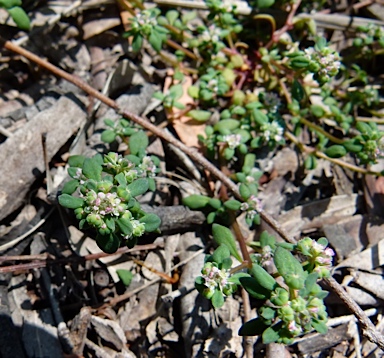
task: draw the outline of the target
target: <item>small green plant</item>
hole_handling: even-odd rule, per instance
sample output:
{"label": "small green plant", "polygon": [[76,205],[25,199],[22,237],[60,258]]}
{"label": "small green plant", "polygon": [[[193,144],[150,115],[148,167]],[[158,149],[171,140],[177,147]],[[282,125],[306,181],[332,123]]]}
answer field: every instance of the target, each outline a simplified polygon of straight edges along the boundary
{"label": "small green plant", "polygon": [[[257,167],[256,158],[266,152],[276,151],[287,145],[294,144],[303,157],[303,171],[314,169],[319,158],[364,174],[373,173],[368,167],[383,156],[384,134],[376,124],[382,124],[378,87],[371,84],[366,62],[373,63],[383,52],[382,29],[369,25],[358,29],[352,44],[342,56],[322,37],[318,37],[315,22],[308,18],[295,18],[296,12],[317,10],[326,5],[327,1],[291,0],[249,0],[250,15],[240,15],[236,6],[220,0],[205,0],[208,10],[206,18],[196,20],[196,12],[146,8],[137,0],[127,35],[132,41],[132,49],[138,56],[149,47],[157,52],[157,58],[172,69],[174,74],[171,86],[154,96],[162,102],[166,114],[171,124],[174,108],[183,110],[183,114],[205,126],[205,134],[199,136],[200,149],[210,161],[222,169],[239,186],[239,195],[235,199],[223,188],[216,196],[192,195],[182,200],[191,209],[204,211],[218,247],[207,258],[195,286],[217,309],[223,305],[226,297],[234,294],[240,285],[258,302],[258,316],[241,326],[240,335],[261,335],[264,343],[278,342],[290,345],[296,337],[311,331],[326,332],[327,313],[323,301],[327,294],[317,282],[329,276],[334,253],[324,237],[316,241],[305,237],[295,244],[277,243],[274,237],[264,232],[258,241],[249,244],[256,253],[251,255],[239,228],[238,216],[243,214],[250,229],[259,224],[262,208],[258,195],[260,177],[264,173]],[[136,197],[154,187],[155,159],[145,155],[148,140],[144,133],[125,120],[107,122],[102,138],[107,144],[119,139],[128,144],[131,155],[123,157],[115,153],[88,159],[74,158],[70,160],[72,181],[67,184],[60,199],[60,204],[74,209],[82,228],[86,224],[98,230],[97,240],[103,251],[114,252],[122,242],[132,246],[143,232],[157,230],[159,219],[142,211]],[[194,83],[186,90],[193,103],[181,103],[184,93],[183,81],[187,75]],[[273,17],[275,12],[287,21],[283,25]],[[236,240],[242,253],[237,252]],[[105,208],[114,208],[106,214]],[[99,202],[104,204],[100,213]]]}
{"label": "small green plant", "polygon": [[[225,297],[234,294],[238,286],[242,286],[250,296],[263,303],[258,308],[258,317],[245,323],[239,331],[239,335],[261,335],[264,343],[277,342],[287,344],[291,344],[296,336],[315,330],[321,333],[327,333],[327,314],[323,300],[328,293],[322,290],[317,281],[322,278],[329,277],[334,254],[333,250],[327,247],[328,243],[326,239],[322,238],[316,241],[307,237],[299,241],[296,245],[277,243],[274,237],[264,231],[260,237],[260,241],[252,246],[259,252],[253,256],[251,264],[245,264],[237,250],[235,240],[230,230],[222,225],[213,224],[213,238],[219,246],[211,255],[207,256],[201,274],[196,280],[195,286],[202,295],[211,301],[215,308],[221,307],[225,301]],[[304,258],[303,262],[299,261],[291,252],[299,253]],[[233,267],[232,256],[240,261],[240,265]]]}
{"label": "small green plant", "polygon": [[23,30],[29,30],[30,28],[30,20],[28,16],[24,10],[21,6],[23,1],[19,0],[0,0],[0,7],[5,9],[9,14],[19,28]]}
{"label": "small green plant", "polygon": [[[73,156],[69,158],[69,166],[68,173],[73,179],[66,183],[59,198],[59,203],[63,206],[74,210],[75,215],[79,222],[80,229],[93,228],[96,232],[96,242],[101,249],[108,253],[114,253],[122,244],[132,248],[137,242],[138,238],[146,232],[152,232],[157,230],[160,224],[160,220],[158,216],[142,210],[139,202],[136,198],[150,190],[155,190],[154,177],[158,171],[157,166],[159,162],[157,157],[146,155],[146,148],[148,144],[148,138],[142,130],[136,130],[131,133],[129,141],[129,147],[131,154],[125,156],[112,152],[103,156],[98,154],[91,158],[86,158],[82,156]],[[126,127],[118,125],[115,132],[104,132],[104,137],[112,141]]]}

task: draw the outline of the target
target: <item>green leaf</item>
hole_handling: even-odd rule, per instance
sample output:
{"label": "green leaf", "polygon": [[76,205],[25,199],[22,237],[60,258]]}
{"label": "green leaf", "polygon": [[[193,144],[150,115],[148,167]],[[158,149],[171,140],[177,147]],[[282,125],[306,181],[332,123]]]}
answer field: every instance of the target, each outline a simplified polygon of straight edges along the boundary
{"label": "green leaf", "polygon": [[318,105],[311,105],[310,109],[313,115],[319,118],[323,117],[325,115],[325,111],[322,106]]}
{"label": "green leaf", "polygon": [[96,181],[101,181],[102,166],[100,162],[100,157],[96,155],[97,156],[95,156],[91,158],[85,158],[82,169],[82,172],[87,178],[92,179]]}
{"label": "green leaf", "polygon": [[18,6],[22,5],[22,1],[20,0],[0,0],[0,7],[2,7],[6,9],[16,6]]}
{"label": "green leaf", "polygon": [[147,192],[149,187],[148,180],[145,178],[139,178],[127,186],[127,187],[131,193],[132,196],[135,197],[143,194]]}
{"label": "green leaf", "polygon": [[224,259],[226,259],[230,257],[230,253],[229,249],[226,245],[222,244],[214,251],[211,257],[213,261],[217,263],[217,264],[221,264],[222,263]]}
{"label": "green leaf", "polygon": [[213,208],[216,210],[218,210],[222,205],[222,204],[221,200],[220,200],[216,198],[210,198],[208,204]]}
{"label": "green leaf", "polygon": [[131,282],[133,277],[133,273],[131,271],[124,269],[117,269],[116,272],[119,278],[125,286],[129,286]]}
{"label": "green leaf", "polygon": [[171,86],[169,90],[169,93],[174,100],[178,99],[182,96],[184,91],[183,88],[182,84],[178,84]]}
{"label": "green leaf", "polygon": [[224,302],[224,298],[222,292],[218,290],[216,290],[211,299],[212,304],[215,309],[217,309],[223,306],[225,301]]}
{"label": "green leaf", "polygon": [[118,249],[120,245],[120,241],[118,237],[114,234],[112,233],[108,235],[102,235],[98,234],[96,238],[96,242],[99,247],[102,251],[110,254],[115,253]]}
{"label": "green leaf", "polygon": [[237,211],[235,210],[239,210],[241,206],[241,203],[239,201],[230,199],[232,200],[225,201],[224,204],[224,205],[227,209]]}
{"label": "green leaf", "polygon": [[189,196],[182,199],[183,204],[193,210],[204,208],[208,203],[210,200],[210,198],[206,196],[195,194],[193,194]]}
{"label": "green leaf", "polygon": [[281,327],[281,322],[280,324],[269,327],[263,332],[262,336],[262,340],[264,344],[274,343],[275,342],[280,338],[279,331]]}
{"label": "green leaf", "polygon": [[247,277],[249,277],[251,276],[247,273],[243,272],[239,272],[229,276],[231,277],[227,280],[230,282],[234,283],[239,286],[241,285],[240,279]]}
{"label": "green leaf", "polygon": [[346,148],[342,145],[333,145],[329,147],[323,152],[329,157],[332,158],[339,158],[344,156],[348,153],[347,152]]}
{"label": "green leaf", "polygon": [[254,262],[251,269],[249,270],[251,274],[256,280],[259,285],[270,292],[274,290],[278,285],[274,278],[264,269],[259,265],[255,263]]}
{"label": "green leaf", "polygon": [[143,42],[143,37],[139,34],[135,34],[132,41],[132,49],[135,53],[139,52],[142,46]]}
{"label": "green leaf", "polygon": [[147,136],[144,131],[138,131],[131,136],[129,140],[129,147],[131,154],[136,155],[141,151],[144,151],[147,147],[149,143],[148,137]]}
{"label": "green leaf", "polygon": [[210,212],[207,216],[207,222],[208,224],[212,224],[215,221],[217,214],[216,212]]}
{"label": "green leaf", "polygon": [[285,282],[290,288],[295,289],[301,289],[304,285],[306,277],[305,273],[302,266],[298,260],[287,250],[279,246],[275,251],[274,258],[274,262],[277,269],[280,275],[284,278]]}
{"label": "green leaf", "polygon": [[267,328],[267,326],[264,319],[260,317],[253,319],[243,324],[238,333],[241,336],[250,336],[261,335],[263,331]]}
{"label": "green leaf", "polygon": [[72,209],[76,209],[82,207],[84,203],[84,201],[83,199],[78,197],[74,197],[68,194],[64,193],[58,197],[59,204],[64,207]]}
{"label": "green leaf", "polygon": [[116,220],[116,222],[117,224],[124,236],[125,235],[131,235],[133,231],[133,227],[129,219],[126,219],[121,217]]}
{"label": "green leaf", "polygon": [[258,109],[254,108],[252,111],[253,118],[257,124],[261,125],[260,126],[268,123],[269,122],[268,117],[265,113]]}
{"label": "green leaf", "polygon": [[189,96],[190,96],[195,99],[199,98],[199,88],[196,86],[190,86],[187,90]]}
{"label": "green leaf", "polygon": [[213,224],[212,227],[213,237],[216,243],[219,245],[223,244],[227,246],[230,252],[238,261],[242,262],[242,259],[236,248],[236,242],[231,231],[227,228],[221,225],[217,224]]}
{"label": "green leaf", "polygon": [[260,236],[260,244],[262,248],[266,246],[271,246],[269,247],[274,248],[276,247],[275,242],[276,244],[276,240],[274,236],[270,235],[269,234],[267,231],[263,231]]}
{"label": "green leaf", "polygon": [[370,136],[372,132],[372,129],[369,124],[364,122],[358,121],[356,125],[356,129],[363,134],[368,135]]}
{"label": "green leaf", "polygon": [[18,27],[23,30],[29,30],[30,28],[30,20],[24,9],[18,6],[17,6],[6,9]]}
{"label": "green leaf", "polygon": [[116,138],[116,134],[114,130],[104,130],[101,135],[101,140],[106,143],[112,143]]}
{"label": "green leaf", "polygon": [[114,219],[112,218],[107,218],[105,221],[108,228],[109,229],[113,232],[115,231],[116,225],[115,225],[116,223]]}
{"label": "green leaf", "polygon": [[364,147],[360,140],[357,138],[353,138],[355,139],[348,140],[343,142],[343,146],[347,149],[347,151],[354,153],[358,153],[362,151]]}
{"label": "green leaf", "polygon": [[168,12],[167,10],[166,17],[170,25],[173,25],[175,21],[179,16],[179,12],[175,10],[169,10]]}
{"label": "green leaf", "polygon": [[256,8],[268,8],[275,4],[275,0],[255,0],[253,3]]}
{"label": "green leaf", "polygon": [[328,241],[327,238],[323,237],[322,237],[318,239],[317,242],[319,244],[324,246],[325,247],[329,246],[328,245]]}
{"label": "green leaf", "polygon": [[114,177],[115,180],[121,187],[125,188],[127,185],[127,180],[124,174],[125,173],[120,173]]}
{"label": "green leaf", "polygon": [[212,116],[211,112],[202,110],[190,110],[186,115],[200,122],[204,122],[211,118],[211,114]]}
{"label": "green leaf", "polygon": [[267,307],[263,306],[260,310],[260,314],[263,318],[267,320],[271,320],[275,317],[276,313],[276,310],[271,307]]}
{"label": "green leaf", "polygon": [[83,165],[85,158],[85,156],[79,155],[74,155],[69,157],[68,162],[69,166],[72,167],[81,168]]}
{"label": "green leaf", "polygon": [[311,323],[311,325],[318,333],[323,334],[327,333],[328,332],[328,328],[326,324],[324,322],[318,321],[314,319],[313,319]]}
{"label": "green leaf", "polygon": [[305,91],[303,87],[300,82],[295,79],[292,86],[292,97],[298,101],[299,102],[300,102],[304,99],[305,95]]}
{"label": "green leaf", "polygon": [[239,189],[240,194],[243,199],[246,200],[252,195],[251,191],[248,185],[243,183],[241,183]]}
{"label": "green leaf", "polygon": [[271,291],[266,289],[260,285],[256,279],[252,277],[244,277],[239,279],[240,282],[244,289],[253,297],[259,300],[264,300],[269,298],[271,293]]}
{"label": "green leaf", "polygon": [[292,57],[290,64],[291,67],[295,69],[302,69],[307,68],[310,64],[310,60],[304,56],[297,56],[293,58]]}
{"label": "green leaf", "polygon": [[65,194],[69,194],[69,195],[74,193],[79,185],[79,181],[77,179],[73,179],[65,183],[64,188],[63,186],[62,193]]}
{"label": "green leaf", "polygon": [[159,52],[161,51],[162,43],[162,37],[159,33],[159,32],[153,29],[152,30],[148,39],[149,42],[154,49],[155,51]]}
{"label": "green leaf", "polygon": [[240,125],[240,121],[233,119],[223,119],[214,125],[214,129],[224,135],[229,134],[235,129],[239,127]]}
{"label": "green leaf", "polygon": [[161,220],[156,214],[152,213],[148,213],[139,219],[139,221],[145,224],[145,231],[148,232],[152,232],[158,229],[161,223]]}
{"label": "green leaf", "polygon": [[304,287],[300,292],[302,296],[306,296],[309,295],[315,286],[318,278],[318,274],[317,272],[313,272],[307,276]]}

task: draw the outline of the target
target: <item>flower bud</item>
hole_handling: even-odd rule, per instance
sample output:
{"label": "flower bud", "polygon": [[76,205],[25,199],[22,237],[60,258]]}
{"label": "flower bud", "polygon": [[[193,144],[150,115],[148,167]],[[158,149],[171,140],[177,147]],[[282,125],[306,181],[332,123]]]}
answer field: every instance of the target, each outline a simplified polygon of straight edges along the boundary
{"label": "flower bud", "polygon": [[291,306],[294,311],[299,312],[303,312],[306,308],[306,301],[300,296],[295,299],[291,301]]}
{"label": "flower bud", "polygon": [[294,312],[292,308],[290,306],[286,305],[278,309],[278,315],[280,318],[282,320],[286,322],[293,321],[294,319]]}
{"label": "flower bud", "polygon": [[215,292],[215,289],[211,288],[207,288],[205,289],[204,289],[202,293],[205,298],[210,299],[211,299]]}
{"label": "flower bud", "polygon": [[270,299],[273,304],[277,306],[282,306],[286,304],[288,302],[289,298],[289,293],[284,288],[278,287],[272,292],[271,297]]}
{"label": "flower bud", "polygon": [[89,224],[96,227],[101,227],[104,223],[99,214],[92,213],[88,215],[86,219]]}

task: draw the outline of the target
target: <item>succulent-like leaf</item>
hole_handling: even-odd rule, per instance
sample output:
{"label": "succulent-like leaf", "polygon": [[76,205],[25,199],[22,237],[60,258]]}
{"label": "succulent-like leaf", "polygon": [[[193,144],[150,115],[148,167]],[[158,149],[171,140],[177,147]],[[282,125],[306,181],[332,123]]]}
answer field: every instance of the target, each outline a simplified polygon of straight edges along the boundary
{"label": "succulent-like leaf", "polygon": [[111,130],[107,129],[109,130],[104,130],[101,135],[101,140],[106,143],[112,143],[116,138],[116,134],[114,130]]}
{"label": "succulent-like leaf", "polygon": [[69,166],[72,167],[81,168],[83,165],[85,158],[85,156],[79,155],[74,155],[69,157],[68,162]]}
{"label": "succulent-like leaf", "polygon": [[77,179],[73,179],[65,183],[64,188],[63,186],[62,193],[64,194],[68,194],[70,195],[74,193],[79,185],[79,181]]}
{"label": "succulent-like leaf", "polygon": [[237,211],[235,210],[239,210],[241,206],[241,204],[238,200],[234,200],[232,199],[230,200],[226,200],[228,201],[224,202],[224,205],[227,209]]}
{"label": "succulent-like leaf", "polygon": [[84,202],[85,201],[81,198],[77,197],[64,193],[58,197],[59,202],[61,206],[72,209],[76,209],[83,206]]}
{"label": "succulent-like leaf", "polygon": [[243,324],[238,333],[241,336],[250,336],[261,335],[263,331],[267,328],[267,326],[264,319],[260,317],[253,319]]}
{"label": "succulent-like leaf", "polygon": [[298,101],[299,102],[300,102],[304,99],[305,95],[305,91],[303,87],[299,81],[295,80],[294,81],[292,87],[292,97]]}
{"label": "succulent-like leaf", "polygon": [[264,269],[259,265],[255,263],[251,267],[250,271],[251,275],[255,278],[258,284],[265,289],[269,291],[273,291],[277,286],[278,285],[274,278]]}
{"label": "succulent-like leaf", "polygon": [[213,261],[219,264],[220,264],[224,261],[223,260],[230,257],[230,251],[228,247],[226,245],[222,244],[213,252],[213,253],[211,257]]}
{"label": "succulent-like leaf", "polygon": [[133,231],[133,227],[129,219],[126,219],[121,217],[117,219],[116,222],[121,231],[124,235],[131,235]]}
{"label": "succulent-like leaf", "polygon": [[116,272],[118,276],[124,285],[128,287],[129,286],[131,282],[133,277],[133,273],[131,271],[124,269],[117,269]]}
{"label": "succulent-like leaf", "polygon": [[132,196],[135,197],[143,194],[147,192],[149,187],[148,180],[145,178],[139,178],[127,186],[127,187],[131,193]]}
{"label": "succulent-like leaf", "polygon": [[111,254],[111,253],[115,253],[118,249],[120,245],[120,241],[118,237],[114,234],[113,233],[106,235],[102,235],[98,234],[96,238],[96,242],[100,249],[105,252]]}
{"label": "succulent-like leaf", "polygon": [[267,328],[263,333],[262,335],[262,339],[264,344],[274,343],[275,342],[280,338],[279,331],[281,327],[281,324],[278,324]]}
{"label": "succulent-like leaf", "polygon": [[161,223],[161,220],[156,214],[152,213],[148,213],[139,219],[139,221],[145,224],[145,231],[148,232],[152,232],[158,229]]}
{"label": "succulent-like leaf", "polygon": [[203,208],[207,205],[210,200],[210,198],[206,196],[195,194],[190,195],[190,196],[183,198],[183,204],[190,208],[194,210]]}
{"label": "succulent-like leaf", "polygon": [[266,289],[260,285],[256,279],[252,277],[240,277],[239,280],[242,286],[250,295],[251,296],[259,300],[264,300],[269,298],[271,293],[271,291]]}
{"label": "succulent-like leaf", "polygon": [[185,115],[189,116],[197,121],[202,122],[204,122],[208,120],[211,116],[212,115],[211,112],[203,110],[191,110]]}
{"label": "succulent-like leaf", "polygon": [[274,258],[274,262],[277,269],[279,273],[284,279],[286,283],[290,288],[295,289],[301,289],[304,285],[306,275],[301,264],[292,254],[292,253],[285,249],[280,246],[279,245],[275,251]]}
{"label": "succulent-like leaf", "polygon": [[131,154],[136,155],[141,151],[145,150],[147,148],[149,141],[147,136],[144,131],[140,130],[133,134],[131,136],[129,140],[129,147]]}
{"label": "succulent-like leaf", "polygon": [[215,124],[214,129],[224,135],[226,134],[230,134],[232,131],[240,126],[240,121],[233,119],[224,119]]}
{"label": "succulent-like leaf", "polygon": [[102,166],[100,160],[100,156],[95,155],[97,156],[95,156],[91,158],[85,158],[82,169],[82,172],[87,178],[92,179],[96,181],[101,181]]}
{"label": "succulent-like leaf", "polygon": [[237,250],[236,243],[236,241],[232,233],[227,227],[217,224],[213,224],[212,229],[214,241],[219,245],[223,244],[227,246],[230,252],[237,260],[241,262],[242,260],[240,255]]}
{"label": "succulent-like leaf", "polygon": [[223,306],[225,301],[224,302],[224,298],[222,292],[218,290],[216,290],[211,299],[212,304],[215,309],[217,309]]}
{"label": "succulent-like leaf", "polygon": [[22,7],[18,6],[13,7],[6,9],[18,27],[23,30],[29,30],[30,28],[30,20],[28,16]]}
{"label": "succulent-like leaf", "polygon": [[6,9],[16,6],[18,6],[22,5],[22,1],[20,0],[0,0],[0,7],[2,7]]}
{"label": "succulent-like leaf", "polygon": [[254,6],[257,8],[268,8],[275,4],[275,0],[255,0],[254,2]]}
{"label": "succulent-like leaf", "polygon": [[270,235],[269,234],[267,231],[263,231],[260,236],[260,243],[261,247],[270,246],[271,248],[275,248],[276,247],[275,242],[276,244],[276,240],[274,236]]}
{"label": "succulent-like leaf", "polygon": [[323,322],[313,319],[311,323],[312,326],[318,333],[323,334],[327,333],[328,329],[327,325]]}

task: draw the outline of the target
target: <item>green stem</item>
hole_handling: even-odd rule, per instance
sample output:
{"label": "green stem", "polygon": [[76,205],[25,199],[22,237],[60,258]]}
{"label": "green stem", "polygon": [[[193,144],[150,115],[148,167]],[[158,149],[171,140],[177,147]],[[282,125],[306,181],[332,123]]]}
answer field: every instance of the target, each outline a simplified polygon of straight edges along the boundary
{"label": "green stem", "polygon": [[300,117],[300,122],[304,124],[310,128],[322,134],[326,137],[333,142],[337,144],[343,144],[344,141],[332,135],[319,126],[313,123],[302,117]]}
{"label": "green stem", "polygon": [[286,131],[285,134],[286,138],[293,142],[302,152],[313,154],[319,158],[327,160],[337,165],[362,174],[367,175],[381,176],[384,175],[380,172],[377,172],[362,168],[349,163],[343,161],[339,159],[329,157],[320,151],[305,145],[298,140],[292,133]]}

